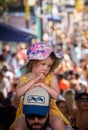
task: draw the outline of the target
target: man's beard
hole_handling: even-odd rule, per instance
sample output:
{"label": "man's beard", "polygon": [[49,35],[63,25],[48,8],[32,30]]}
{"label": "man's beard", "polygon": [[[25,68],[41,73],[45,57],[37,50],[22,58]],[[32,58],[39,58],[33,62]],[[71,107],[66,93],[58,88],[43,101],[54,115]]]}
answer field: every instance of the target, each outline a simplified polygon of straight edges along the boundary
{"label": "man's beard", "polygon": [[[31,125],[29,124],[26,117],[25,116],[26,123],[29,130],[47,130],[47,128],[49,125],[49,119],[47,119],[45,123],[43,125],[39,123],[35,123]],[[40,128],[33,128],[34,124],[36,126],[40,126]]]}

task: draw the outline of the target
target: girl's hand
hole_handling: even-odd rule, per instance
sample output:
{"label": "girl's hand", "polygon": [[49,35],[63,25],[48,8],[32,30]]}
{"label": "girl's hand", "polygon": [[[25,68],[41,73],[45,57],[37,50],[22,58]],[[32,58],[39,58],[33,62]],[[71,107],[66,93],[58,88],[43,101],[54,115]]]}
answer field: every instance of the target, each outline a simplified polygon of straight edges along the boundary
{"label": "girl's hand", "polygon": [[33,89],[33,88],[38,86],[42,87],[44,83],[45,79],[45,75],[42,73],[34,79],[32,80],[32,84],[29,88],[29,90]]}
{"label": "girl's hand", "polygon": [[42,72],[36,79],[36,82],[40,82],[40,81],[44,82],[46,77],[45,76]]}

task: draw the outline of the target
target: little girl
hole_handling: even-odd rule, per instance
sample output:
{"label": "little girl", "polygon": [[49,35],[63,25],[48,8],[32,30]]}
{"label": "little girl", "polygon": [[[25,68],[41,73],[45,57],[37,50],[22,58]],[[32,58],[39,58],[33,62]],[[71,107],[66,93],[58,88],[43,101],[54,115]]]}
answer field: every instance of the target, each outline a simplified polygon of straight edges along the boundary
{"label": "little girl", "polygon": [[[18,85],[15,90],[18,97],[25,96],[25,93],[35,87],[37,87],[39,86],[43,88],[48,92],[51,97],[51,102],[49,114],[50,114],[50,126],[55,130],[65,130],[65,129],[64,122],[65,122],[66,124],[70,124],[69,122],[64,116],[58,109],[56,106],[55,101],[58,97],[60,93],[60,91],[58,85],[58,81],[56,76],[53,72],[54,69],[58,66],[59,60],[63,59],[63,57],[62,53],[54,52],[54,51],[51,46],[45,43],[41,42],[34,44],[29,48],[28,47],[27,54],[27,63],[21,68],[21,72],[24,73],[20,78],[19,81]],[[21,113],[22,115],[22,105],[19,106],[17,113],[17,118]],[[21,129],[21,130],[26,128],[18,128]],[[63,123],[63,119],[64,121]],[[21,127],[20,125],[19,127]]]}

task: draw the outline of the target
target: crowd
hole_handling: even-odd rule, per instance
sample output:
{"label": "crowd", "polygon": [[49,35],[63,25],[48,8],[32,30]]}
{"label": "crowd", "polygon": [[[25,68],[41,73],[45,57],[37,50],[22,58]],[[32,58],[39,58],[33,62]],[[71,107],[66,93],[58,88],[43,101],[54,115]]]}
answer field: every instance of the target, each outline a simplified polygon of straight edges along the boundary
{"label": "crowd", "polygon": [[[23,47],[21,43],[17,49],[16,47],[16,52],[12,54],[10,48],[9,44],[4,45],[0,57],[0,130],[10,130],[14,129],[15,130],[19,129],[20,130],[25,129],[40,130],[41,128],[45,130],[53,128],[55,130],[88,130],[88,65],[87,60],[84,56],[80,58],[79,63],[75,63],[71,57],[71,51],[69,47],[64,53],[63,49],[61,54],[61,51],[62,45],[57,46],[51,50],[44,46],[45,47],[41,49],[40,44],[39,47],[37,42],[37,45],[30,49],[27,45],[23,44]],[[23,112],[22,111],[22,107],[23,105],[23,109],[26,105],[25,106],[25,102],[28,103],[25,100],[27,100],[26,96],[30,97],[31,93],[29,91],[32,91],[32,89],[37,88],[33,86],[39,86],[47,91],[44,96],[48,94],[52,99],[54,99],[55,102],[52,101],[50,105],[48,101],[48,107],[48,108],[45,114],[45,115],[39,113],[43,111],[43,107],[36,112],[33,106],[31,110],[32,103],[31,106],[29,101],[29,103]],[[26,62],[31,61],[29,64],[29,70],[26,70],[27,74],[22,74],[22,76],[21,77],[21,73],[25,73],[25,70],[23,66]],[[49,77],[52,75],[46,76],[46,75],[53,71],[54,73],[52,77]],[[53,108],[57,111],[59,111],[55,114],[54,110],[49,108],[49,106],[53,106],[51,108]],[[56,55],[51,55],[53,51]],[[56,60],[57,60],[59,59],[58,66]],[[40,67],[42,66],[47,66],[46,68]],[[36,103],[36,111],[38,106]],[[22,67],[23,67],[20,71],[18,70]],[[26,50],[27,52],[27,58],[26,55]],[[23,96],[24,98],[24,103],[23,101]],[[27,112],[26,114],[27,110],[29,110],[28,113]],[[26,94],[28,92],[28,96]],[[21,106],[19,109],[20,104]],[[30,77],[30,79],[27,78]],[[24,113],[24,115],[21,114]],[[40,90],[43,91],[45,90]],[[38,116],[41,115],[40,117]],[[25,121],[26,118],[26,123]]]}

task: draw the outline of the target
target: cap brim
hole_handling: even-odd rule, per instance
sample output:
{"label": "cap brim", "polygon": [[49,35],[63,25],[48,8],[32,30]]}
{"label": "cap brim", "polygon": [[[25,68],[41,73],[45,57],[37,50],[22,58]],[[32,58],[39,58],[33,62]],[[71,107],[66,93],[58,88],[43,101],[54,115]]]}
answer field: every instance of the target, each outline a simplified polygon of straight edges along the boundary
{"label": "cap brim", "polygon": [[29,105],[31,106],[25,105],[23,107],[23,113],[26,115],[31,114],[35,114],[42,115],[43,116],[47,114],[49,109],[49,106],[37,106],[33,105],[35,106],[31,105],[33,106]]}

